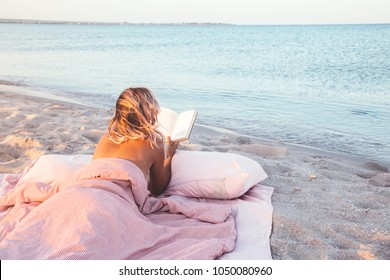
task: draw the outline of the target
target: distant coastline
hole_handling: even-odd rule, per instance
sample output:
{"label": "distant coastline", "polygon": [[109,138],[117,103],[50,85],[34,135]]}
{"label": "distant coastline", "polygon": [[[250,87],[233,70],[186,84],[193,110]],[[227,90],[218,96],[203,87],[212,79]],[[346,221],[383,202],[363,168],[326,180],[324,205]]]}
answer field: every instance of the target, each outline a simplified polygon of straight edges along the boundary
{"label": "distant coastline", "polygon": [[234,26],[238,25],[257,26],[321,26],[344,25],[358,25],[390,25],[390,23],[385,22],[369,23],[295,23],[287,24],[289,23],[278,24],[274,23],[264,24],[243,24],[227,23],[205,22],[172,22],[164,23],[144,22],[146,23],[138,22],[125,22],[127,21],[119,22],[109,22],[87,21],[69,21],[51,20],[29,19],[4,19],[0,18],[0,24],[42,24],[65,25],[118,25],[141,26],[202,26]]}
{"label": "distant coastline", "polygon": [[83,21],[68,21],[46,20],[42,20],[22,19],[0,19],[0,23],[11,24],[57,24],[80,25],[234,25],[232,24],[223,23],[201,22],[196,22],[168,23],[142,23],[120,22],[105,22]]}

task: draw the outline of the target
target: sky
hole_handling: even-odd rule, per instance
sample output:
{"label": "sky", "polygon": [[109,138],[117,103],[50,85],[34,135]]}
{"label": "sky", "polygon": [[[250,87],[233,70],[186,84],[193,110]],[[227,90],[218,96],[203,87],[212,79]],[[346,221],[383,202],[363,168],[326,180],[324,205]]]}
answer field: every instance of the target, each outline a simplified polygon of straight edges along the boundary
{"label": "sky", "polygon": [[240,24],[326,24],[371,23],[390,23],[390,0],[0,0],[0,19],[30,19],[72,21],[122,22],[139,23],[165,23],[204,22]]}

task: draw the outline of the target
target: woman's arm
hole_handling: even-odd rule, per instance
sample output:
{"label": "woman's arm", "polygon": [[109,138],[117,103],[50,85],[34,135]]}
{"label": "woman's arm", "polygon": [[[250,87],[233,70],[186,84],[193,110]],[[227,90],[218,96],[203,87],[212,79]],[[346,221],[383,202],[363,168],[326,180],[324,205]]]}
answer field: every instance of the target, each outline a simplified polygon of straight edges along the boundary
{"label": "woman's arm", "polygon": [[157,148],[156,147],[155,159],[151,167],[149,176],[150,174],[149,190],[153,195],[157,196],[163,193],[168,185],[171,178],[171,164],[173,156],[178,146],[179,142],[172,142],[168,136],[165,145],[165,150],[163,143]]}

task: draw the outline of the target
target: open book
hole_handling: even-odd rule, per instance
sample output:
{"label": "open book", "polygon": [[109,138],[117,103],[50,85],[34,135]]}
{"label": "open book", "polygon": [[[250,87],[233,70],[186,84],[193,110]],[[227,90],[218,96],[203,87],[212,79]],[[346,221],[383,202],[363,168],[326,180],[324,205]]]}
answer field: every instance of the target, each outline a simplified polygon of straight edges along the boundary
{"label": "open book", "polygon": [[160,112],[158,116],[158,121],[160,126],[159,129],[162,134],[166,136],[170,136],[172,141],[179,141],[188,140],[190,136],[191,132],[197,116],[197,111],[193,110],[178,113],[172,110],[165,108],[161,108]]}

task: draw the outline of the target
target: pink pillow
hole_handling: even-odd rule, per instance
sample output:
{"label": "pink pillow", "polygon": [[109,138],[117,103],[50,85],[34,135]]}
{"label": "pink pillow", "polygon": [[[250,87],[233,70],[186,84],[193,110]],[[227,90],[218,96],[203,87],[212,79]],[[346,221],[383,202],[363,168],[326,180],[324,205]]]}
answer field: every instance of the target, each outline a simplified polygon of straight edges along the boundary
{"label": "pink pillow", "polygon": [[171,180],[165,192],[168,195],[176,194],[191,197],[195,197],[221,199],[231,199],[239,197],[249,190],[254,185],[267,178],[267,175],[259,163],[251,159],[238,154],[218,152],[194,151],[177,151],[173,157],[172,166],[172,175]]}

